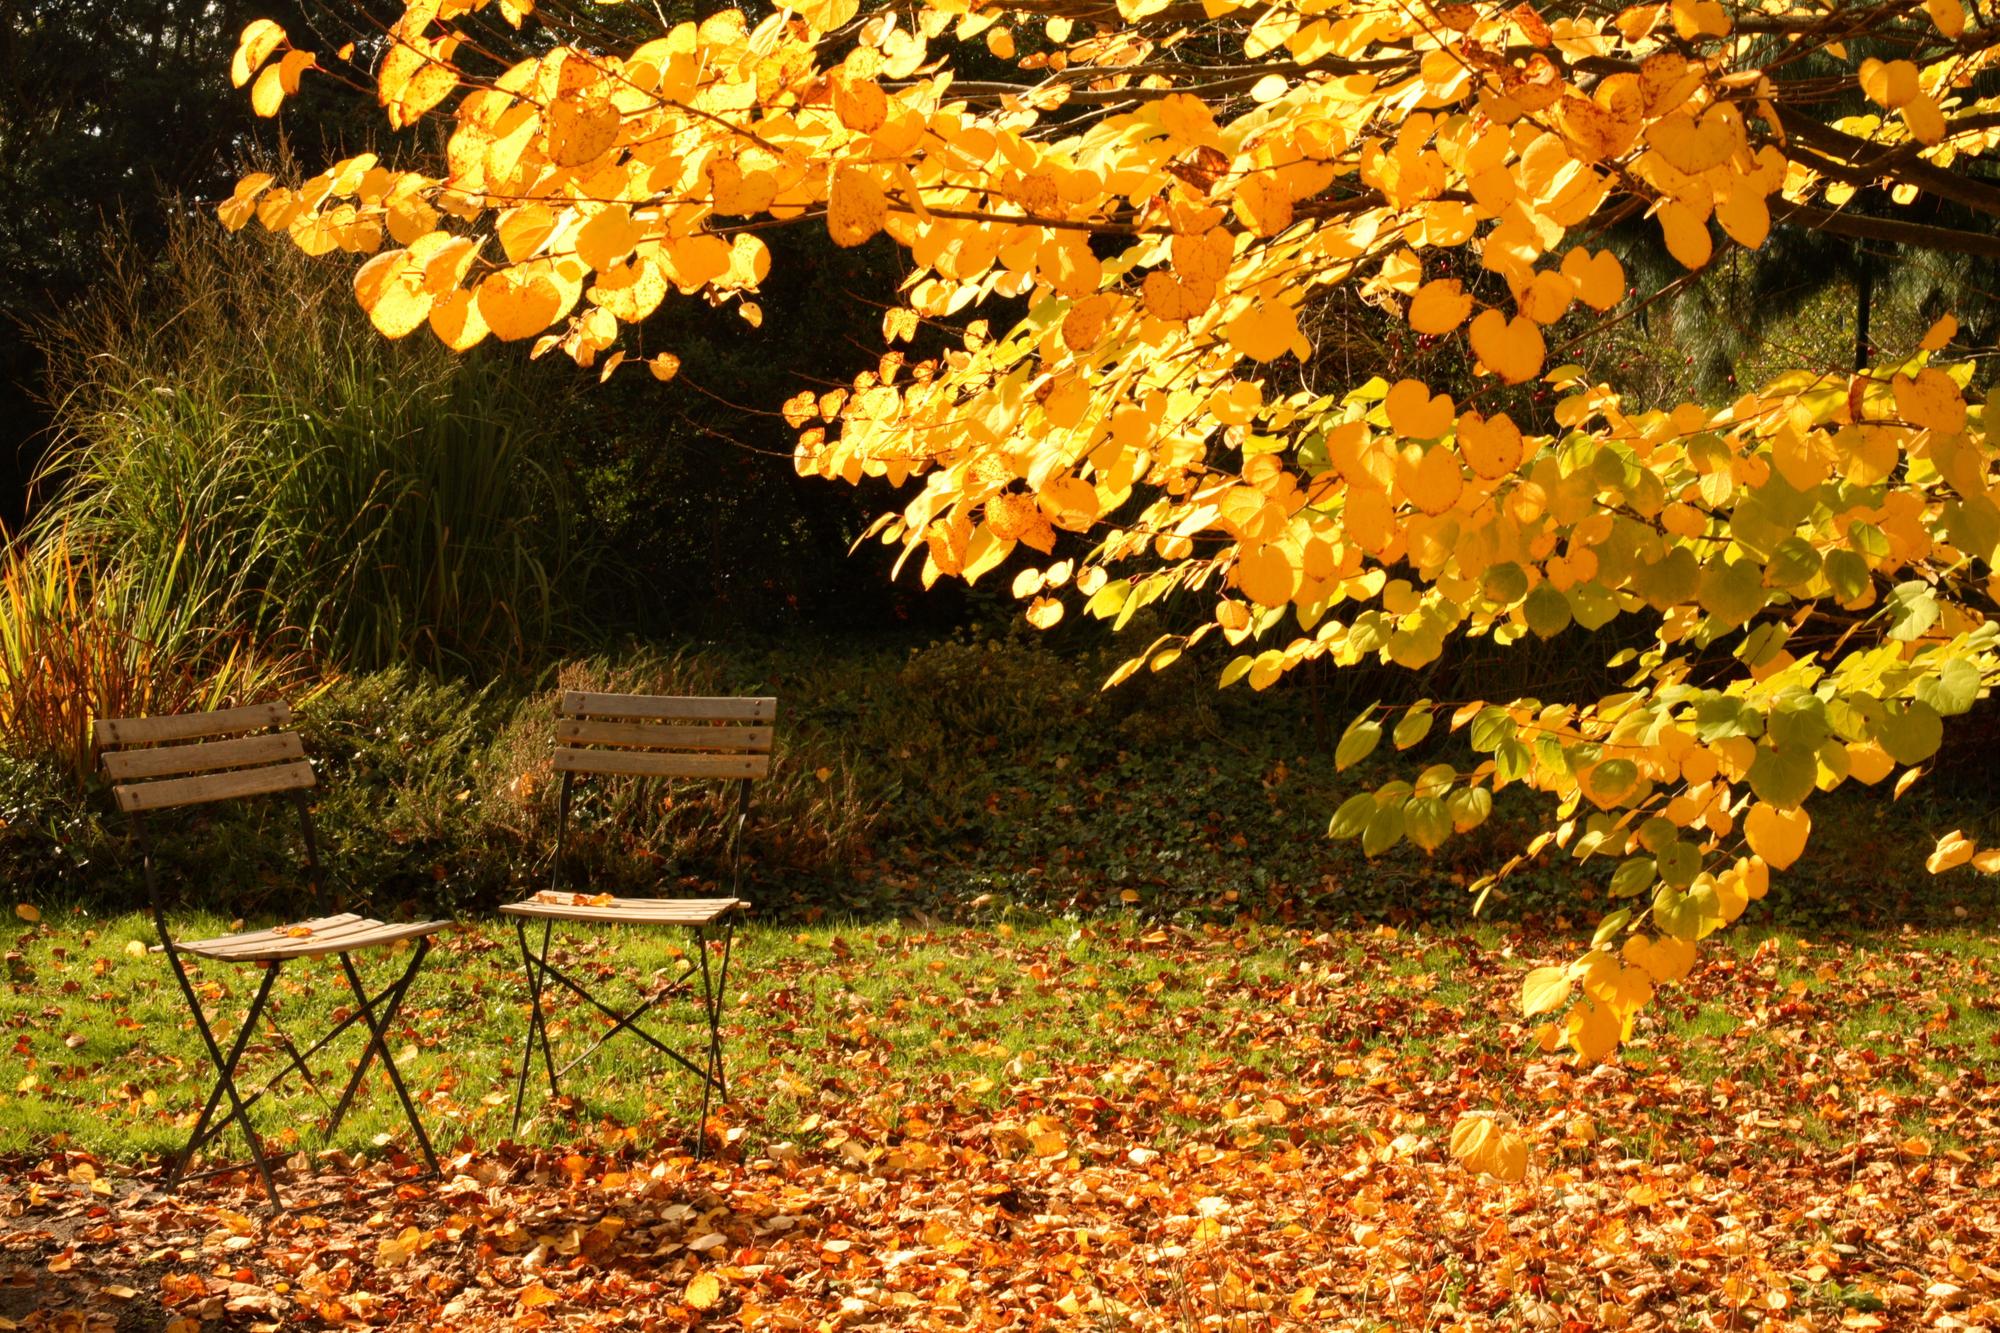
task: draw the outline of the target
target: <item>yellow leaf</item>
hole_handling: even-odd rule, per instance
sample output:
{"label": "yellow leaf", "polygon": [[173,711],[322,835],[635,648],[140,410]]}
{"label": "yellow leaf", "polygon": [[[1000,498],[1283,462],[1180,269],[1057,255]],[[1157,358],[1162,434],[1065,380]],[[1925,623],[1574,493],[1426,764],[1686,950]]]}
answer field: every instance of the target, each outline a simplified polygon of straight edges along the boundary
{"label": "yellow leaf", "polygon": [[1921,93],[1918,67],[1909,60],[1895,60],[1887,62],[1872,58],[1864,60],[1859,72],[1859,85],[1869,99],[1885,109],[1892,110],[1904,107]]}
{"label": "yellow leaf", "polygon": [[853,247],[864,243],[882,229],[887,217],[888,203],[886,195],[879,183],[866,171],[850,167],[840,167],[835,170],[828,198],[827,213],[829,232],[835,243],[844,247]]}
{"label": "yellow leaf", "polygon": [[1672,0],[1670,10],[1673,26],[1683,40],[1692,41],[1704,37],[1720,38],[1728,36],[1733,25],[1728,12],[1718,0]]}
{"label": "yellow leaf", "polygon": [[1898,372],[1891,382],[1898,415],[1913,425],[1947,434],[1963,430],[1966,420],[1966,408],[1957,384],[1944,372],[1933,367],[1921,369],[1914,380]]}
{"label": "yellow leaf", "polygon": [[269,57],[287,39],[284,29],[270,19],[260,18],[252,21],[244,28],[231,63],[231,84],[239,88],[249,81]]}
{"label": "yellow leaf", "polygon": [[1679,980],[1688,973],[1695,955],[1695,944],[1690,941],[1684,941],[1670,935],[1663,935],[1656,938],[1635,934],[1627,940],[1622,950],[1625,959],[1642,970],[1656,982],[1663,984]]}
{"label": "yellow leaf", "polygon": [[1532,378],[1540,371],[1547,349],[1540,329],[1533,321],[1518,315],[1510,319],[1497,309],[1487,309],[1474,319],[1468,332],[1473,352],[1487,368],[1508,383],[1520,383]]}
{"label": "yellow leaf", "polygon": [[1745,837],[1751,849],[1773,868],[1781,870],[1793,864],[1804,849],[1811,827],[1810,815],[1802,808],[1784,812],[1760,801],[1753,804],[1743,823]]}
{"label": "yellow leaf", "polygon": [[412,1225],[403,1229],[396,1237],[382,1239],[378,1244],[377,1263],[380,1267],[395,1268],[404,1266],[424,1247],[425,1233]]}
{"label": "yellow leaf", "polygon": [[1924,336],[1919,345],[1921,350],[1930,351],[1940,350],[1947,346],[1956,335],[1960,327],[1959,322],[1955,315],[1947,313],[1934,322]]}
{"label": "yellow leaf", "polygon": [[859,8],[859,0],[802,0],[791,9],[817,33],[827,33],[845,24],[855,16]]}
{"label": "yellow leaf", "polygon": [[1939,839],[1933,851],[1927,858],[1925,864],[1930,873],[1938,874],[1971,862],[1977,850],[1976,845],[1965,837],[1960,830],[1953,830]]}
{"label": "yellow leaf", "polygon": [[1498,413],[1489,419],[1474,411],[1467,411],[1458,421],[1458,443],[1460,452],[1477,475],[1488,480],[1497,480],[1510,474],[1520,465],[1525,451],[1525,443],[1519,430],[1505,413]]}
{"label": "yellow leaf", "polygon": [[480,311],[474,291],[454,289],[442,296],[435,296],[428,320],[431,330],[441,343],[454,351],[464,351],[482,341],[490,331]]}
{"label": "yellow leaf", "polygon": [[395,250],[377,255],[356,272],[354,282],[357,298],[377,330],[390,339],[403,337],[426,323],[433,303],[433,297],[423,284],[424,268],[411,262],[410,250]]}
{"label": "yellow leaf", "polygon": [[1229,321],[1221,331],[1230,346],[1241,354],[1262,362],[1272,361],[1289,352],[1304,360],[1310,355],[1310,349],[1298,327],[1293,307],[1281,301],[1261,301]]}
{"label": "yellow leaf", "polygon": [[1964,29],[1966,20],[1965,10],[1961,0],[1926,0],[1926,9],[1941,34],[1948,38],[1957,39]]}
{"label": "yellow leaf", "polygon": [[1464,291],[1462,282],[1454,278],[1432,280],[1424,284],[1412,298],[1408,314],[1409,325],[1415,333],[1426,335],[1437,335],[1447,333],[1458,327],[1469,316],[1473,306],[1473,298]]}
{"label": "yellow leaf", "polygon": [[258,75],[252,89],[251,98],[253,110],[259,117],[274,117],[280,108],[285,94],[282,80],[281,67],[277,65],[266,65]]}
{"label": "yellow leaf", "polygon": [[283,55],[278,68],[281,86],[286,95],[295,94],[298,90],[303,72],[317,65],[313,52],[295,49]]}
{"label": "yellow leaf", "polygon": [[671,353],[661,353],[648,360],[647,364],[652,375],[660,381],[670,381],[676,376],[680,368],[680,357]]}
{"label": "yellow leaf", "polygon": [[135,939],[128,942],[123,952],[128,956],[138,958],[146,957],[147,947],[143,940]]}
{"label": "yellow leaf", "polygon": [[1676,170],[1689,176],[1699,176],[1729,161],[1748,142],[1741,118],[1727,103],[1712,106],[1698,119],[1688,111],[1678,111],[1655,122],[1647,131],[1647,143]]}
{"label": "yellow leaf", "polygon": [[1587,1064],[1601,1061],[1615,1051],[1623,1034],[1623,1022],[1609,1006],[1589,1000],[1585,1000],[1572,1007],[1563,1026],[1570,1045]]}
{"label": "yellow leaf", "polygon": [[520,340],[542,332],[560,315],[561,295],[552,282],[538,274],[523,275],[519,269],[506,269],[489,274],[478,287],[476,299],[479,313],[494,335],[505,341]]}
{"label": "yellow leaf", "polygon": [[888,104],[887,97],[880,85],[868,78],[845,78],[834,81],[833,100],[837,117],[844,126],[858,133],[871,133],[880,128],[887,120]]}
{"label": "yellow leaf", "polygon": [[1580,247],[1564,254],[1560,270],[1575,283],[1578,298],[1599,311],[1609,310],[1623,299],[1626,283],[1622,264],[1610,250],[1600,250],[1593,255]]}
{"label": "yellow leaf", "polygon": [[1523,982],[1521,998],[1522,1013],[1527,1018],[1559,1009],[1569,1000],[1572,990],[1572,982],[1565,967],[1540,967],[1529,972]]}
{"label": "yellow leaf", "polygon": [[1517,299],[1517,307],[1520,313],[1538,324],[1546,325],[1558,322],[1576,296],[1576,284],[1564,274],[1544,270],[1537,273],[1521,291]]}
{"label": "yellow leaf", "polygon": [[1463,491],[1464,482],[1457,453],[1439,444],[1424,452],[1415,469],[1406,475],[1399,471],[1399,482],[1407,495],[1426,514],[1439,515],[1448,511],[1456,504]]}
{"label": "yellow leaf", "polygon": [[1677,199],[1670,199],[1660,207],[1657,216],[1668,252],[1688,270],[1700,269],[1708,263],[1713,253],[1713,240],[1705,217],[1693,207]]}
{"label": "yellow leaf", "polygon": [[41,912],[35,905],[27,903],[18,903],[15,909],[15,913],[18,918],[29,923],[38,923],[41,919]]}
{"label": "yellow leaf", "polygon": [[683,1293],[686,1305],[698,1310],[706,1310],[715,1306],[721,1298],[720,1280],[711,1273],[704,1272],[691,1279]]}
{"label": "yellow leaf", "polygon": [[1024,614],[1028,623],[1038,629],[1048,629],[1060,622],[1064,614],[1064,604],[1056,598],[1042,596],[1035,599]]}
{"label": "yellow leaf", "polygon": [[1298,588],[1301,575],[1296,555],[1282,545],[1272,544],[1246,552],[1239,557],[1235,572],[1237,584],[1244,594],[1261,605],[1275,607],[1287,605]]}
{"label": "yellow leaf", "polygon": [[548,107],[543,121],[546,151],[550,160],[559,166],[572,167],[594,162],[615,147],[621,128],[621,115],[610,101],[595,97],[560,98]]}
{"label": "yellow leaf", "polygon": [[1426,385],[1414,379],[1403,379],[1391,387],[1384,401],[1384,408],[1391,427],[1399,436],[1412,439],[1432,439],[1442,436],[1451,425],[1454,406],[1451,396],[1444,394],[1432,396]]}
{"label": "yellow leaf", "polygon": [[1450,1150],[1454,1157],[1476,1172],[1492,1176],[1504,1182],[1517,1182],[1525,1177],[1528,1160],[1526,1140],[1514,1129],[1502,1125],[1490,1112],[1473,1111],[1462,1114],[1454,1125],[1450,1137]]}
{"label": "yellow leaf", "polygon": [[1753,185],[1739,177],[1734,180],[1730,188],[1718,195],[1714,216],[1724,232],[1739,244],[1752,249],[1760,248],[1769,234],[1771,223],[1769,209],[1765,198]]}

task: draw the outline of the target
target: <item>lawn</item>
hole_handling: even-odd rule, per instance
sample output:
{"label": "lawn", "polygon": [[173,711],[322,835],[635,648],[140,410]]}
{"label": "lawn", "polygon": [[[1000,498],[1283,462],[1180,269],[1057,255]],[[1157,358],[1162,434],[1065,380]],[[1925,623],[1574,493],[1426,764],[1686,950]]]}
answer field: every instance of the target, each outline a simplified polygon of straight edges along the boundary
{"label": "lawn", "polygon": [[[1974,928],[1839,938],[1738,931],[1709,945],[1691,980],[1662,994],[1617,1064],[1586,1071],[1535,1051],[1512,1006],[1521,970],[1573,956],[1574,940],[1545,935],[1162,926],[1127,918],[751,927],[740,935],[728,1026],[733,1100],[710,1123],[726,1145],[708,1164],[687,1159],[694,1088],[621,1039],[573,1076],[579,1100],[543,1107],[512,1141],[508,1132],[524,996],[511,931],[475,923],[447,937],[413,991],[396,1041],[448,1171],[443,1184],[409,1180],[408,1140],[380,1078],[334,1144],[320,1141],[321,1100],[296,1077],[258,1109],[274,1141],[293,1154],[292,1214],[267,1222],[245,1177],[224,1177],[162,1202],[155,1162],[184,1136],[205,1086],[197,1042],[144,917],[51,916],[9,947],[0,1147],[8,1156],[0,1327],[362,1327],[1283,1327],[1976,1327],[2000,1319],[2000,1012],[2000,941]],[[1515,1117],[1536,1144],[1530,1179],[1513,1187],[1469,1174],[1444,1149],[1457,1116],[1483,1107]],[[616,932],[571,937],[568,965],[630,989],[677,968],[677,937]],[[342,1012],[339,975],[322,963],[287,968],[279,1017],[302,1034]],[[209,965],[199,979],[224,1012],[240,1012],[254,973]],[[580,1050],[602,1025],[567,1009],[557,1043]]]}

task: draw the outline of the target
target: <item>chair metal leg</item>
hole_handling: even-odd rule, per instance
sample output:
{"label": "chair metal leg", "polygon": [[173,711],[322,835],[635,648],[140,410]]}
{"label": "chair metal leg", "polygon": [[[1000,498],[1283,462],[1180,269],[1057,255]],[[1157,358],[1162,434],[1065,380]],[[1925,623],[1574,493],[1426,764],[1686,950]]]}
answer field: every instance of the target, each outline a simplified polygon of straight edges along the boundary
{"label": "chair metal leg", "polygon": [[[710,960],[707,928],[691,927],[696,957],[686,962],[681,975],[628,1011],[619,1010],[593,994],[589,988],[548,960],[552,922],[546,922],[539,956],[529,941],[525,922],[517,916],[515,924],[531,994],[526,1045],[516,1080],[514,1127],[517,1132],[525,1104],[525,1091],[537,1043],[549,1072],[551,1095],[555,1097],[559,1074],[566,1074],[619,1034],[628,1031],[701,1081],[702,1098],[693,1151],[697,1161],[705,1156],[707,1113],[717,1100],[727,1101],[725,1054],[721,1026],[733,948],[734,920],[726,919],[722,925],[722,956],[719,967]],[[568,990],[613,1023],[593,1044],[559,1068],[554,1065],[547,1015],[547,998],[557,988]],[[640,1020],[675,991],[690,986],[699,977],[701,1017],[708,1030],[698,1063],[640,1025]]]}
{"label": "chair metal leg", "polygon": [[[248,1106],[235,1086],[234,1071],[264,1010],[282,964],[275,962],[265,965],[263,978],[227,1055],[222,1051],[176,952],[169,950],[169,957],[200,1034],[218,1073],[216,1091],[210,1094],[209,1108],[198,1122],[183,1156],[168,1178],[168,1190],[175,1188],[183,1177],[195,1151],[233,1122],[239,1124],[258,1168],[271,1206],[281,1208],[274,1175],[248,1112]],[[217,1092],[227,1097],[232,1109],[209,1131],[208,1119],[218,1105]]]}
{"label": "chair metal leg", "polygon": [[[350,953],[340,953],[339,959],[371,1035],[371,1043],[381,1060],[421,1148],[431,1174],[440,1175],[441,1170],[430,1141],[423,1127],[414,1102],[395,1063],[387,1042],[388,1015],[378,1018]],[[410,966],[411,974],[420,965],[429,949],[429,939],[420,939]]]}
{"label": "chair metal leg", "polygon": [[552,923],[545,921],[539,957],[530,947],[525,922],[519,916],[515,920],[517,934],[530,989],[530,1012],[518,1076],[514,1112],[511,1132],[518,1132],[525,1103],[525,1091],[538,1044],[549,1081],[551,1100],[559,1097],[558,1074],[554,1064],[543,1001],[545,976],[550,970],[546,961],[552,933]]}
{"label": "chair metal leg", "polygon": [[[333,1112],[325,1134],[330,1139],[337,1133],[361,1086],[376,1052],[376,1044],[371,1041],[366,1046]],[[382,1021],[385,1028],[393,1021],[415,976],[427,950],[421,947],[399,979],[377,995],[372,1002],[384,1006]],[[339,1032],[350,1023],[361,1020],[364,1010],[358,1009],[334,1031]]]}

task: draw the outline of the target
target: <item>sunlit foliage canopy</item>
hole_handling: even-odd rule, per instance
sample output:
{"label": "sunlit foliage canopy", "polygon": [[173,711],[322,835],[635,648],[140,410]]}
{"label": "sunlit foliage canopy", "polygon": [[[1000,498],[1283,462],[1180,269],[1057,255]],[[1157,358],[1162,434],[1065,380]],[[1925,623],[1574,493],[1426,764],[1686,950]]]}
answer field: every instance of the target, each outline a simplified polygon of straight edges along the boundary
{"label": "sunlit foliage canopy", "polygon": [[[888,236],[912,267],[882,323],[889,349],[849,386],[788,401],[802,473],[903,484],[909,500],[874,529],[933,581],[1009,569],[1030,621],[1045,628],[1075,609],[1122,626],[1148,605],[1200,606],[1198,621],[1149,645],[1119,673],[1160,668],[1207,638],[1236,648],[1222,679],[1264,689],[1301,662],[1431,664],[1457,635],[1511,640],[1627,623],[1626,688],[1593,702],[1458,700],[1357,719],[1338,749],[1346,768],[1388,738],[1408,749],[1441,720],[1470,740],[1471,765],[1440,764],[1355,796],[1333,816],[1333,834],[1431,849],[1486,818],[1496,788],[1523,783],[1554,798],[1551,828],[1496,878],[1555,848],[1604,861],[1615,909],[1577,965],[1530,975],[1523,1010],[1552,1016],[1542,1038],[1596,1059],[1614,1049],[1655,987],[1686,972],[1699,939],[1735,918],[1806,845],[1811,798],[1843,783],[1906,783],[1999,673],[1992,582],[2000,525],[1983,405],[1951,316],[1889,362],[1859,372],[1805,364],[1727,402],[1632,403],[1566,355],[1661,295],[1634,291],[1610,238],[1639,233],[1689,276],[1788,227],[1994,258],[2000,191],[1980,170],[2000,134],[1999,31],[1958,0],[1548,5],[1372,0],[939,0],[860,11],[855,0],[814,0],[757,17],[730,10],[625,42],[593,10],[502,0],[411,0],[395,29],[337,53],[297,49],[274,24],[250,25],[232,71],[266,115],[309,77],[371,85],[393,128],[436,119],[450,136],[434,174],[350,158],[295,186],[252,175],[220,209],[225,223],[284,229],[307,250],[364,252],[355,289],[382,334],[523,341],[609,375],[636,352],[636,326],[670,298],[739,303],[753,324],[772,225],[824,226],[845,247]],[[1432,348],[1428,380],[1316,363],[1317,313],[1337,298]],[[1992,858],[1948,838],[1932,868]],[[940,356],[909,351],[937,323],[953,329]],[[670,349],[644,359],[663,380],[677,368]]]}

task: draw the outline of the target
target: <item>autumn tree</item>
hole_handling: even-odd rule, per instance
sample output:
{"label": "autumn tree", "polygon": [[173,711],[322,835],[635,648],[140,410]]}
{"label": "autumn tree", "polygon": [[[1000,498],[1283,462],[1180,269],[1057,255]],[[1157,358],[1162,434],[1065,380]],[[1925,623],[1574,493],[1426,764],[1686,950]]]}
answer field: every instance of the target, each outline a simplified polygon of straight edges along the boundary
{"label": "autumn tree", "polygon": [[[383,336],[518,340],[609,376],[632,360],[671,380],[672,349],[641,357],[636,327],[671,297],[735,305],[755,324],[771,226],[823,226],[844,247],[888,236],[911,269],[882,323],[888,350],[849,386],[786,401],[803,474],[905,485],[909,501],[871,530],[931,582],[1009,573],[1035,626],[1078,612],[1116,626],[1166,602],[1194,620],[1138,651],[1113,677],[1163,668],[1209,639],[1230,648],[1221,683],[1263,689],[1303,662],[1429,664],[1468,635],[1501,642],[1628,622],[1624,688],[1596,700],[1458,700],[1363,714],[1339,741],[1340,766],[1447,726],[1471,753],[1352,796],[1330,827],[1376,854],[1407,840],[1428,851],[1481,823],[1508,783],[1547,793],[1550,827],[1475,889],[1557,851],[1603,864],[1614,906],[1575,965],[1531,974],[1522,997],[1547,1046],[1608,1055],[1655,988],[1686,973],[1700,939],[1735,919],[1805,847],[1813,796],[1847,782],[1906,786],[1997,675],[1994,564],[2000,526],[1985,420],[1954,319],[1857,374],[1842,351],[1718,402],[1632,402],[1571,353],[1780,228],[1987,259],[2000,257],[2000,189],[1979,168],[2000,134],[1999,29],[1957,0],[1529,5],[1318,0],[937,0],[860,12],[856,0],[813,0],[758,17],[729,9],[624,43],[592,11],[525,0],[411,0],[394,28],[334,53],[302,49],[269,22],[247,28],[232,73],[267,116],[310,77],[371,88],[393,129],[440,122],[443,160],[428,174],[352,157],[301,183],[246,177],[220,216],[286,231],[307,250],[366,253],[354,287]],[[1408,331],[1435,372],[1315,359],[1335,307]],[[1683,276],[1636,292],[1606,237],[1638,230]],[[1932,856],[1933,869],[1994,857],[1953,836]],[[955,330],[941,356],[899,350],[932,323]]]}

